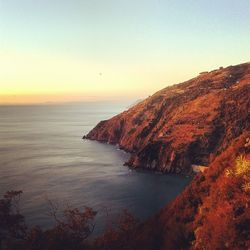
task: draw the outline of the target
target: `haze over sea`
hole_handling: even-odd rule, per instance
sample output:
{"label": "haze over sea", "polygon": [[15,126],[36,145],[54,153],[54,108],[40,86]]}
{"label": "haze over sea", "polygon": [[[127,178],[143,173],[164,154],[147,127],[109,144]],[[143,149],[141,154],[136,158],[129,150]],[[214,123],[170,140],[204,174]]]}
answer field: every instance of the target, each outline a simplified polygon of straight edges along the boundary
{"label": "haze over sea", "polygon": [[49,208],[47,198],[61,205],[69,204],[75,207],[82,208],[87,205],[99,212],[97,218],[97,230],[103,225],[106,219],[106,209],[108,209],[110,217],[114,217],[124,209],[128,209],[136,216],[143,219],[153,214],[181,192],[190,179],[182,176],[157,174],[151,172],[133,171],[122,165],[130,156],[114,146],[86,140],[82,140],[82,136],[94,127],[99,121],[107,119],[124,110],[128,107],[129,103],[94,102],[88,103],[46,105],[0,106],[0,193],[1,197],[7,190],[20,190],[24,191],[21,206],[21,212],[25,215],[29,225],[39,225],[46,228],[53,225],[51,218],[47,215]]}

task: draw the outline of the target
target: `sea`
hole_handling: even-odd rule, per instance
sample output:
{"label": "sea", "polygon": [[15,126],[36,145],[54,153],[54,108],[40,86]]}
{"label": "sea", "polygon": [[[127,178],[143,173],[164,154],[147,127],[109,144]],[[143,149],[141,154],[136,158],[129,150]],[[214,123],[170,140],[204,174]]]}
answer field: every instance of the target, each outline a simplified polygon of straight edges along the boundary
{"label": "sea", "polygon": [[20,203],[20,211],[25,217],[28,226],[39,226],[46,229],[51,227],[56,223],[50,215],[51,203],[61,211],[69,206],[82,210],[86,206],[93,208],[98,213],[95,220],[96,228],[96,233],[100,233],[110,221],[115,221],[124,210],[130,211],[137,219],[145,220],[154,214],[176,197],[190,181],[190,177],[174,175],[167,175],[145,171],[136,171],[122,165],[129,159],[129,154],[121,150],[116,146],[82,139],[83,135],[87,134],[99,121],[107,119],[129,108],[129,102],[87,102],[85,103],[51,104],[31,105],[6,105],[0,106],[0,198],[4,195],[6,191],[15,190],[22,190],[23,192]]}

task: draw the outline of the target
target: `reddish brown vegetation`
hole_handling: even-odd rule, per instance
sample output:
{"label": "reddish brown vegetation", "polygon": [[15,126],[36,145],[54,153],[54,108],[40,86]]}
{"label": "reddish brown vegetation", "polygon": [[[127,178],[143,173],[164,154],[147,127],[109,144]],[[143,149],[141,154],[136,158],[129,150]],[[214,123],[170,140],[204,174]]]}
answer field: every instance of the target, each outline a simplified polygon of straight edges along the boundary
{"label": "reddish brown vegetation", "polygon": [[[1,243],[4,249],[46,249],[50,250],[63,249],[86,249],[109,250],[124,249],[128,250],[137,249],[149,250],[162,249],[170,250],[181,249],[205,249],[210,250],[219,249],[248,250],[250,245],[250,190],[244,188],[244,184],[250,180],[250,132],[245,132],[236,139],[221,155],[217,156],[204,173],[196,175],[191,184],[170,204],[154,217],[145,223],[140,223],[126,211],[113,226],[108,228],[103,235],[91,241],[87,240],[93,229],[93,220],[96,214],[92,209],[86,208],[82,213],[77,209],[68,209],[64,211],[64,216],[60,221],[52,210],[52,214],[56,222],[55,227],[49,230],[44,231],[37,227],[28,230],[25,226],[23,218],[19,212],[17,204],[20,192],[10,192],[5,195],[4,199],[0,200],[0,229]],[[236,160],[238,155],[245,155],[237,163]]]}
{"label": "reddish brown vegetation", "polygon": [[86,249],[90,249],[91,247],[87,240],[92,233],[94,228],[93,220],[96,214],[91,208],[86,207],[83,212],[82,212],[75,208],[68,208],[63,211],[63,215],[61,219],[58,219],[55,207],[52,207],[52,217],[55,221],[55,226],[48,230],[43,230],[39,227],[27,228],[25,224],[24,218],[20,213],[18,203],[22,191],[10,191],[12,192],[7,192],[3,199],[0,200],[0,249],[11,250],[23,250],[21,249],[30,250],[53,250]]}
{"label": "reddish brown vegetation", "polygon": [[[226,170],[235,168],[235,160],[240,153],[245,155],[246,159],[250,159],[250,148],[245,146],[245,140],[250,136],[249,132],[244,134],[234,141],[231,146],[211,163],[209,169],[202,174],[197,175],[192,182],[180,196],[171,204],[162,210],[160,214],[155,219],[162,234],[163,249],[176,249],[177,246],[184,249],[248,249],[250,246],[250,193],[242,187],[245,177],[241,176],[227,177]],[[247,174],[250,175],[250,167]]]}
{"label": "reddish brown vegetation", "polygon": [[148,221],[136,236],[135,241],[139,240],[150,249],[246,249],[250,248],[250,173],[245,173],[241,176],[236,174],[230,176],[227,172],[234,172],[237,165],[235,161],[239,155],[244,155],[245,159],[249,159],[250,133],[250,64],[248,63],[206,73],[181,84],[166,88],[112,119],[99,123],[87,136],[87,138],[112,143],[118,143],[120,147],[132,153],[129,166],[155,169],[165,172],[189,172],[191,164],[204,165],[210,167],[202,174],[197,175],[184,192],[152,219]]}
{"label": "reddish brown vegetation", "polygon": [[183,172],[188,173],[191,169],[191,164],[204,165],[208,165],[214,157],[230,145],[231,141],[240,136],[243,130],[249,130],[250,86],[250,64],[248,63],[217,70],[203,74],[186,82],[166,88],[160,91],[126,111],[116,116],[109,120],[100,122],[86,137],[89,139],[118,144],[124,149],[133,154],[127,164],[134,167],[139,167],[159,170],[165,172]]}
{"label": "reddish brown vegetation", "polygon": [[23,218],[18,209],[18,202],[21,192],[9,192],[0,202],[0,244],[5,249],[46,249],[51,250],[62,249],[105,249],[109,250],[122,249],[134,249],[153,250],[157,249],[176,250],[182,249],[209,250],[222,249],[245,250],[250,249],[250,75],[250,64],[244,64],[203,74],[182,84],[167,88],[159,92],[125,112],[109,120],[99,123],[96,128],[89,133],[87,138],[114,143],[119,143],[121,147],[133,153],[130,161],[131,165],[144,167],[169,172],[190,172],[190,164],[208,164],[206,172],[196,175],[190,185],[170,204],[164,208],[154,217],[142,224],[126,212],[114,226],[107,229],[102,236],[90,242],[89,237],[94,227],[93,220],[96,213],[91,209],[87,208],[82,212],[76,209],[65,209],[63,219],[59,220],[52,209],[52,214],[56,222],[55,227],[49,230],[44,231],[39,228],[27,229]]}
{"label": "reddish brown vegetation", "polygon": [[45,231],[38,226],[30,228],[26,227],[25,224],[24,218],[19,212],[18,203],[22,191],[12,191],[7,193],[0,201],[0,249],[11,250],[82,250],[86,249],[91,250],[97,250],[136,249],[152,249],[153,246],[150,247],[147,245],[148,241],[144,241],[140,237],[142,230],[144,230],[144,226],[127,211],[124,211],[119,217],[117,221],[109,221],[105,233],[99,237],[90,239],[90,237],[93,232],[95,224],[93,224],[96,212],[86,206],[83,212],[75,208],[68,208],[63,211],[63,215],[58,217],[58,207],[51,203],[51,219],[55,221],[55,226]]}

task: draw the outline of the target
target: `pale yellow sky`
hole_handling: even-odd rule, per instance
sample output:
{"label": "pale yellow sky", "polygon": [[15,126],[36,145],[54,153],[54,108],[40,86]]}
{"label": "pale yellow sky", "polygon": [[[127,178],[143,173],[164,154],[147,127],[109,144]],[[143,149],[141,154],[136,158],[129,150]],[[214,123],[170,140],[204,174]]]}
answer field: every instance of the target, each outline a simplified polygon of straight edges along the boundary
{"label": "pale yellow sky", "polygon": [[71,58],[54,57],[47,55],[42,56],[27,54],[12,53],[2,53],[0,59],[1,84],[0,95],[0,103],[25,103],[75,101],[95,100],[118,99],[130,98],[131,99],[143,98],[168,85],[183,80],[192,74],[193,70],[187,68],[185,72],[179,72],[177,64],[174,71],[174,62],[170,70],[163,64],[159,64],[150,62],[138,64],[134,63],[126,64],[97,64],[83,61]]}
{"label": "pale yellow sky", "polygon": [[55,1],[47,0],[40,1],[20,0],[0,0],[0,103],[30,103],[96,100],[129,99],[134,100],[146,97],[167,86],[184,81],[196,76],[199,72],[216,69],[221,66],[233,65],[249,61],[250,55],[249,15],[250,1],[221,0],[199,1],[193,0],[187,1],[119,0],[76,0],[72,1],[66,0]]}

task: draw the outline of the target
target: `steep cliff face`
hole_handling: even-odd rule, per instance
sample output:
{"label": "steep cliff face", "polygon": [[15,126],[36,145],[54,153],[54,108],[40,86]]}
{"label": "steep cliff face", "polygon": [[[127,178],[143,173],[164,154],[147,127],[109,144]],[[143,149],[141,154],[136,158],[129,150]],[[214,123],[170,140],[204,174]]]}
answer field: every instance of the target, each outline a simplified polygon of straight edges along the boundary
{"label": "steep cliff face", "polygon": [[[220,249],[238,249],[247,250],[250,246],[250,148],[250,131],[244,131],[241,135],[232,141],[230,146],[210,163],[209,168],[203,173],[196,175],[190,185],[170,204],[161,210],[161,212],[145,225],[146,234],[144,241],[152,234],[151,238],[160,242],[160,249],[192,249],[196,250],[205,249],[209,250]],[[153,232],[153,227],[158,229]]]}
{"label": "steep cliff face", "polygon": [[[104,233],[97,241],[96,249],[101,250],[105,249],[114,250],[118,249],[169,250],[175,250],[179,249],[188,250],[249,250],[250,244],[250,131],[246,130],[239,136],[231,141],[230,145],[211,162],[206,170],[202,173],[196,174],[192,181],[178,197],[151,218],[143,223],[139,223],[134,219],[129,216],[125,216],[121,225]],[[167,192],[167,190],[162,190],[162,192]]]}
{"label": "steep cliff face", "polygon": [[250,63],[227,67],[201,74],[197,77],[183,83],[168,87],[158,92],[124,112],[108,120],[100,122],[96,127],[87,134],[85,138],[119,145],[121,149],[123,149],[131,153],[131,157],[127,164],[135,168],[140,167],[170,173],[187,173],[191,171],[191,165],[207,165],[235,139],[245,130],[249,130],[250,124]]}

